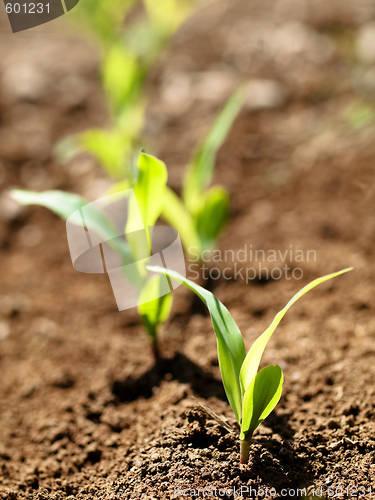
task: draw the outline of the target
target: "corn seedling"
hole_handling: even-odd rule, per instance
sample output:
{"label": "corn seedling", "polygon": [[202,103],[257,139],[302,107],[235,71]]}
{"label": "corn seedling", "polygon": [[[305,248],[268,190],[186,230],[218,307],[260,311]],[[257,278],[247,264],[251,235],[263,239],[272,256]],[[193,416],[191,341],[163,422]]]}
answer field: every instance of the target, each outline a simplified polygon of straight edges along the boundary
{"label": "corn seedling", "polygon": [[[164,163],[152,156],[141,153],[138,159],[137,180],[134,186],[134,191],[137,207],[133,206],[129,203],[129,213],[124,231],[128,236],[126,241],[117,237],[118,235],[114,223],[101,212],[91,207],[89,211],[85,210],[85,221],[88,228],[92,229],[104,238],[121,257],[124,270],[126,263],[137,262],[136,270],[126,277],[137,290],[139,295],[138,310],[148,334],[151,338],[153,351],[156,358],[160,356],[157,344],[157,332],[161,324],[165,322],[169,315],[172,304],[172,295],[168,294],[159,297],[158,291],[161,285],[159,276],[155,276],[148,281],[146,267],[147,261],[144,257],[144,249],[140,249],[140,239],[133,236],[135,229],[139,229],[138,216],[139,212],[147,236],[148,244],[151,245],[151,236],[149,232],[149,227],[155,224],[161,213],[167,181],[167,171]],[[75,211],[88,205],[89,201],[75,194],[59,191],[48,191],[40,193],[21,190],[13,190],[10,195],[22,205],[38,205],[46,207],[66,221]],[[76,224],[81,224],[81,219],[77,219]]]}
{"label": "corn seedling", "polygon": [[[163,205],[161,209],[161,218],[178,231],[182,242],[188,254],[196,250],[199,256],[205,250],[212,250],[229,217],[229,196],[226,190],[221,186],[210,186],[213,174],[217,153],[226,139],[234,121],[243,107],[245,96],[245,87],[240,85],[226,103],[216,118],[206,138],[196,150],[188,166],[183,185],[183,190],[181,199],[168,185],[163,192]],[[136,181],[139,171],[130,164],[128,171],[120,181],[114,184],[107,194],[119,193],[133,186]],[[90,138],[97,149],[98,153],[102,146],[101,140],[102,132],[89,131],[86,136]],[[121,159],[121,137],[117,136],[120,149],[116,150],[116,143],[112,149],[114,162],[113,167],[115,171],[117,161]]]}
{"label": "corn seedling", "polygon": [[[128,16],[141,5],[139,0],[116,0],[109,4],[103,0],[88,0],[75,10],[72,18],[96,39],[102,53],[101,71],[102,81],[111,116],[111,125],[109,129],[89,129],[75,136],[64,139],[56,146],[56,155],[62,161],[66,161],[82,150],[91,153],[106,171],[117,183],[109,193],[125,190],[134,185],[137,174],[134,151],[140,147],[139,138],[142,129],[145,106],[144,87],[147,74],[162,49],[179,26],[201,2],[190,0],[143,0],[146,16]],[[229,199],[227,191],[222,186],[210,186],[217,152],[225,140],[230,129],[244,102],[245,90],[239,87],[228,101],[214,123],[205,141],[198,147],[189,164],[184,182],[183,193],[181,200],[169,187],[165,191],[162,218],[178,231],[186,250],[195,249],[199,256],[205,249],[212,249],[227,221],[229,214]],[[131,17],[133,21],[122,24],[126,17]]]}
{"label": "corn seedling", "polygon": [[279,401],[282,393],[283,374],[280,366],[268,366],[258,371],[262,355],[271,336],[290,307],[300,298],[311,289],[324,282],[349,271],[351,268],[321,277],[313,281],[299,291],[275,317],[271,324],[260,337],[256,340],[247,354],[241,332],[227,309],[212,293],[177,273],[160,267],[150,266],[149,270],[164,274],[188,287],[200,297],[207,307],[210,313],[214,331],[217,337],[218,359],[224,388],[231,407],[240,426],[240,463],[248,463],[250,443],[254,432],[275,407]]}
{"label": "corn seedling", "polygon": [[234,121],[243,107],[245,95],[245,89],[240,85],[227,102],[215,120],[205,140],[197,149],[190,162],[184,179],[182,196],[181,200],[170,188],[166,190],[162,217],[179,232],[182,241],[188,253],[190,253],[189,249],[195,248],[200,256],[205,249],[211,250],[214,246],[229,217],[229,196],[226,190],[221,186],[210,186],[215,164],[217,152],[226,139]]}
{"label": "corn seedling", "polygon": [[[144,89],[147,75],[158,56],[180,24],[184,21],[193,10],[194,4],[193,0],[161,0],[157,2],[153,0],[114,0],[110,2],[103,0],[88,0],[72,12],[72,20],[95,39],[101,50],[101,78],[111,117],[111,123],[109,129],[90,129],[76,135],[63,139],[56,147],[56,156],[61,161],[67,161],[83,150],[93,155],[114,180],[131,179],[132,173],[129,167],[134,161],[133,151],[139,149],[139,138],[142,128],[146,100],[144,94]],[[146,13],[138,15],[143,4]]]}

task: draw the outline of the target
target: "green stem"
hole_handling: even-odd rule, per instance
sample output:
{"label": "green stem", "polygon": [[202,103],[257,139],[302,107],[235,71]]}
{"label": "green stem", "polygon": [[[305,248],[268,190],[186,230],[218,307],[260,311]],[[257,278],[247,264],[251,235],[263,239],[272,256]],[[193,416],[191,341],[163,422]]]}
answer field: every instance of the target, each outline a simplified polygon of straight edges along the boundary
{"label": "green stem", "polygon": [[251,438],[247,439],[241,439],[240,442],[240,462],[241,464],[245,464],[248,462],[249,456],[249,451]]}
{"label": "green stem", "polygon": [[160,357],[160,353],[156,336],[152,338],[152,351],[154,358],[154,360],[155,362],[159,360],[161,356]]}

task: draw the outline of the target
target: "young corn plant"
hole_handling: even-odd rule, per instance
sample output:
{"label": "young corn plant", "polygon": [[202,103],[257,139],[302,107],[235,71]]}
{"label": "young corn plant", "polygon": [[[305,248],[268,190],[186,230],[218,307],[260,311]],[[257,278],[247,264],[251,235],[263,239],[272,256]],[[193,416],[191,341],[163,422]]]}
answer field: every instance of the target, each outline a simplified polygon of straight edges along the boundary
{"label": "young corn plant", "polygon": [[[97,43],[101,52],[101,76],[103,88],[107,99],[111,122],[109,129],[89,129],[77,135],[68,137],[59,142],[55,150],[57,158],[61,161],[67,161],[80,152],[87,152],[94,156],[111,177],[117,181],[130,180],[133,172],[134,156],[133,152],[140,149],[139,137],[141,133],[146,102],[144,89],[147,75],[164,47],[175,31],[194,9],[194,2],[190,0],[161,0],[157,2],[153,0],[87,0],[78,6],[70,17],[81,29],[89,33]],[[140,17],[134,13],[141,11],[142,3],[145,11]]]}
{"label": "young corn plant", "polygon": [[282,310],[278,312],[270,325],[254,343],[247,354],[241,333],[237,325],[227,309],[212,293],[177,273],[160,267],[150,266],[150,270],[164,274],[188,287],[200,297],[207,307],[210,313],[214,331],[217,338],[218,359],[224,388],[231,407],[240,426],[240,462],[244,464],[248,462],[250,444],[254,432],[275,407],[279,401],[282,393],[283,373],[279,366],[268,366],[258,371],[262,355],[271,336],[286,313],[295,302],[311,289],[324,282],[349,271],[350,268],[315,279],[296,294],[292,298]]}
{"label": "young corn plant", "polygon": [[245,89],[241,84],[229,99],[215,120],[206,138],[197,149],[189,163],[183,184],[182,198],[180,198],[168,187],[165,194],[165,201],[161,217],[178,231],[185,248],[189,255],[195,249],[200,256],[204,250],[212,250],[229,217],[229,194],[222,186],[210,186],[213,174],[217,153],[226,139],[234,121],[243,107],[245,98]]}
{"label": "young corn plant", "polygon": [[[86,214],[86,225],[104,238],[121,257],[123,264],[130,262],[138,262],[137,273],[125,276],[137,290],[139,295],[138,308],[142,321],[151,340],[153,353],[156,360],[160,355],[157,340],[157,333],[160,327],[168,318],[172,304],[172,293],[158,297],[158,291],[161,287],[160,276],[155,276],[148,280],[146,266],[147,262],[144,258],[144,252],[139,246],[139,239],[131,237],[139,212],[150,244],[149,226],[154,226],[161,213],[167,181],[167,170],[164,163],[152,156],[140,153],[138,158],[137,171],[137,179],[133,188],[138,207],[129,206],[129,212],[124,233],[131,233],[126,241],[119,239],[115,226],[101,211],[92,208]],[[59,191],[34,192],[16,189],[11,191],[12,197],[22,205],[39,205],[47,208],[66,221],[73,212],[86,206],[89,201],[75,194]],[[77,225],[81,222],[77,220]]]}
{"label": "young corn plant", "polygon": [[[246,94],[244,85],[240,85],[230,97],[214,121],[206,138],[197,148],[189,163],[183,184],[183,189],[181,199],[168,185],[163,192],[163,205],[161,211],[161,218],[178,231],[187,254],[201,255],[203,251],[213,249],[220,234],[228,221],[229,213],[229,194],[221,185],[210,186],[212,179],[217,153],[225,141],[232,126],[243,106]],[[134,173],[125,176],[122,180],[114,184],[107,194],[120,193],[131,186],[137,170],[129,168]]]}

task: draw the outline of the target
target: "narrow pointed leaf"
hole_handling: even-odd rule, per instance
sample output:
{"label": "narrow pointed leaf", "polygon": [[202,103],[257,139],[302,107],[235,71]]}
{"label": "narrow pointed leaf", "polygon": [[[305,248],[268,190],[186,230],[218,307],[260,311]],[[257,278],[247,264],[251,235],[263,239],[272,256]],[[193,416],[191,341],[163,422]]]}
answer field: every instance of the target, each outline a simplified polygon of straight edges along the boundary
{"label": "narrow pointed leaf", "polygon": [[241,427],[241,439],[250,439],[254,431],[271,412],[279,401],[282,393],[283,375],[280,366],[269,366],[262,369],[254,378],[244,394],[242,414],[243,416]]}
{"label": "narrow pointed leaf", "polygon": [[245,346],[239,329],[226,307],[210,292],[176,272],[156,266],[147,266],[150,271],[162,273],[167,275],[189,288],[197,294],[206,305],[210,313],[214,330],[217,337],[219,364],[224,386],[229,402],[238,421],[241,422],[241,392],[239,380],[240,370],[246,355]]}
{"label": "narrow pointed leaf", "polygon": [[270,326],[267,329],[254,343],[248,353],[241,369],[241,384],[243,392],[245,392],[257,373],[260,361],[265,348],[271,336],[286,313],[293,304],[306,293],[318,285],[324,282],[351,270],[353,268],[349,268],[341,271],[324,276],[314,280],[303,288],[296,294],[293,297],[283,309],[278,312]]}
{"label": "narrow pointed leaf", "polygon": [[200,197],[202,192],[209,184],[211,180],[214,168],[217,153],[220,148],[226,139],[234,121],[243,107],[245,96],[244,88],[240,85],[226,103],[224,107],[218,115],[206,139],[195,154],[186,174],[184,185],[183,198],[189,210],[193,215],[200,202]]}
{"label": "narrow pointed leaf", "polygon": [[[140,153],[138,160],[138,178],[134,190],[135,198],[130,201],[129,208],[129,214],[126,227],[126,232],[131,233],[136,225],[139,230],[138,226],[139,212],[140,214],[147,234],[149,246],[151,252],[151,241],[149,233],[149,226],[154,226],[161,213],[164,202],[164,197],[168,176],[165,164],[160,160],[150,155]],[[134,255],[140,259],[144,248],[139,248],[140,242],[138,238],[133,238],[129,234],[128,239],[132,247]]]}
{"label": "narrow pointed leaf", "polygon": [[[92,206],[88,200],[76,194],[55,190],[41,192],[37,192],[15,189],[9,194],[18,202],[23,205],[38,205],[47,208],[64,220],[66,220],[75,212],[84,207],[85,207],[85,222],[89,228],[101,235],[123,258],[126,261],[133,260],[131,250],[126,242],[117,238],[118,234],[115,225],[103,213]],[[71,218],[69,222],[79,225],[83,224],[81,217],[77,211],[77,218]]]}
{"label": "narrow pointed leaf", "polygon": [[139,173],[138,180],[134,188],[136,198],[142,217],[145,226],[153,226],[159,217],[163,207],[164,197],[168,176],[165,164],[160,160],[150,155],[144,153],[140,153],[138,161],[138,167]]}
{"label": "narrow pointed leaf", "polygon": [[141,78],[139,66],[135,55],[130,52],[123,43],[112,45],[105,55],[102,65],[102,77],[104,89],[111,105],[114,115],[124,106],[130,103],[133,97]]}
{"label": "narrow pointed leaf", "polygon": [[71,214],[89,203],[85,198],[75,194],[57,190],[53,190],[41,192],[37,192],[18,189],[13,189],[10,193],[11,197],[21,205],[39,205],[48,208],[60,217],[66,220]]}
{"label": "narrow pointed leaf", "polygon": [[129,139],[122,134],[120,130],[114,129],[108,131],[100,129],[92,129],[84,132],[80,135],[79,140],[82,149],[94,155],[100,163],[107,171],[112,178],[121,179],[126,175],[126,170],[125,161],[130,152],[131,145]]}
{"label": "narrow pointed leaf", "polygon": [[229,196],[226,190],[219,186],[214,186],[205,192],[204,197],[204,202],[201,209],[196,216],[196,226],[201,244],[202,251],[206,249],[210,249],[212,248],[224,227],[229,217]]}
{"label": "narrow pointed leaf", "polygon": [[200,242],[194,226],[194,220],[180,199],[171,189],[167,187],[164,196],[164,203],[161,216],[167,222],[178,231],[179,234],[186,251],[189,253],[189,249],[192,247],[198,248],[200,254]]}

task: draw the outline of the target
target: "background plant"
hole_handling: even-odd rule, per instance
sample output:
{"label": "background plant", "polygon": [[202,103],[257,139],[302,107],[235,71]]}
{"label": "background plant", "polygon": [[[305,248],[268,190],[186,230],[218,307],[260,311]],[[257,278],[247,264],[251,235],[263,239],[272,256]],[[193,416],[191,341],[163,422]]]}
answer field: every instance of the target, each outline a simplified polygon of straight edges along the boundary
{"label": "background plant", "polygon": [[[188,253],[193,246],[199,253],[213,247],[228,218],[229,212],[229,195],[222,186],[210,186],[217,152],[225,140],[232,125],[243,105],[245,93],[243,87],[239,87],[229,99],[215,120],[211,129],[192,157],[185,176],[181,199],[167,185],[167,172],[164,163],[154,157],[141,154],[136,162],[135,147],[141,130],[145,101],[143,93],[147,73],[167,40],[192,9],[193,1],[163,0],[157,3],[144,0],[147,16],[122,28],[122,20],[140,3],[135,0],[116,0],[109,5],[101,0],[91,0],[75,11],[75,19],[98,40],[102,55],[101,69],[103,85],[108,100],[112,123],[109,129],[92,129],[62,141],[56,148],[60,155],[66,159],[81,150],[91,151],[115,182],[108,194],[117,193],[119,197],[130,188],[134,189],[146,232],[161,217],[178,231]],[[157,330],[168,317],[171,309],[172,299],[170,295],[159,297],[156,291],[160,288],[160,277],[155,277],[147,284],[145,266],[139,265],[137,278],[134,284],[145,302],[138,310],[152,342],[155,356],[159,355],[157,344]],[[65,220],[77,209],[87,205],[89,201],[75,194],[58,191],[49,191],[42,193],[14,190],[13,197],[23,205],[35,204],[45,206]],[[108,220],[94,210],[91,223],[102,234],[113,235],[113,228]],[[134,239],[129,246],[119,245],[115,248],[124,261],[131,255],[137,262],[139,255],[138,242]],[[134,211],[130,210],[128,224],[131,224]]]}
{"label": "background plant", "polygon": [[[190,248],[197,248],[199,254],[207,248],[211,249],[227,221],[229,213],[229,196],[225,189],[219,186],[210,187],[217,151],[225,140],[230,129],[243,104],[244,98],[244,91],[241,86],[230,98],[216,119],[207,137],[193,156],[186,174],[181,200],[167,185],[168,174],[164,163],[156,158],[142,153],[138,157],[137,165],[132,169],[132,175],[124,178],[115,184],[107,194],[117,194],[118,197],[125,196],[129,188],[133,188],[142,216],[145,229],[154,225],[160,216],[179,232],[183,244],[188,253]],[[142,295],[143,299],[149,298],[149,306],[140,306],[139,310],[143,322],[152,340],[154,355],[159,356],[156,333],[161,324],[168,318],[173,299],[164,297],[153,299],[156,288],[161,285],[157,278],[153,280],[153,284],[146,285],[146,272],[144,268],[139,270],[140,275],[135,284],[139,293],[145,288]],[[36,204],[46,207],[65,220],[76,210],[91,202],[75,194],[56,190],[39,193],[17,189],[11,192],[14,199],[24,205]],[[109,234],[110,223],[97,213],[98,218],[96,222],[94,212],[92,224],[102,233]],[[139,254],[136,238],[132,243],[131,253],[136,261]],[[130,210],[128,223],[130,227],[134,211]],[[124,248],[115,248],[124,259]],[[128,227],[125,232],[131,232]]]}
{"label": "background plant", "polygon": [[254,432],[275,407],[280,399],[282,391],[283,376],[280,366],[268,366],[258,372],[260,361],[266,346],[276,328],[290,307],[300,298],[311,289],[324,282],[349,271],[350,268],[318,278],[307,285],[296,294],[292,298],[282,310],[278,312],[271,324],[260,337],[256,340],[247,354],[241,333],[237,325],[227,309],[212,293],[175,272],[155,266],[149,266],[150,270],[167,275],[189,288],[198,295],[207,307],[210,313],[214,331],[217,338],[217,342],[219,365],[225,391],[229,402],[241,429],[240,436],[241,449],[240,454],[240,463],[248,463],[250,442]]}
{"label": "background plant", "polygon": [[[99,163],[117,183],[110,192],[121,191],[133,186],[137,179],[136,156],[134,151],[140,148],[140,139],[146,102],[144,90],[147,75],[161,51],[177,28],[202,2],[190,0],[162,0],[158,3],[151,0],[116,0],[109,5],[103,0],[91,0],[74,10],[73,20],[96,40],[102,52],[101,67],[102,81],[111,116],[111,126],[107,129],[90,129],[61,141],[55,150],[61,161],[66,161],[80,151],[86,151],[95,156]],[[205,250],[213,248],[228,219],[229,213],[229,195],[222,186],[210,186],[215,164],[216,156],[244,103],[245,89],[241,87],[235,91],[219,114],[206,138],[196,149],[189,163],[183,184],[182,198],[178,197],[171,189],[167,188],[162,213],[162,218],[178,231],[187,253],[194,246],[199,256]],[[147,16],[135,16],[135,21],[122,23],[131,12],[140,8],[142,3],[145,8]]]}
{"label": "background plant", "polygon": [[[101,212],[90,206],[90,210],[85,212],[85,220],[87,227],[94,230],[104,238],[121,257],[124,271],[126,273],[126,265],[130,262],[137,262],[135,273],[127,274],[126,277],[137,290],[139,295],[139,304],[138,309],[147,332],[151,338],[153,351],[155,358],[159,357],[159,351],[157,343],[157,332],[161,324],[168,318],[172,304],[172,294],[159,296],[159,289],[161,285],[160,276],[155,276],[151,280],[147,280],[146,260],[139,246],[139,239],[130,237],[125,240],[119,239],[115,225]],[[138,177],[133,189],[137,203],[137,208],[129,203],[129,212],[124,233],[132,233],[135,220],[140,212],[145,231],[147,235],[149,244],[151,240],[148,227],[154,225],[161,213],[168,176],[165,164],[161,161],[152,156],[141,153],[138,158]],[[89,200],[75,194],[56,190],[39,193],[25,190],[11,190],[11,196],[22,205],[39,205],[47,208],[66,221],[73,212],[89,204]],[[73,221],[81,225],[81,220]]]}
{"label": "background plant", "polygon": [[110,115],[110,125],[107,129],[94,128],[64,139],[56,147],[57,158],[65,162],[82,150],[91,153],[114,180],[130,179],[132,175],[131,167],[134,163],[134,150],[139,149],[139,137],[142,129],[146,100],[144,89],[147,76],[152,66],[172,35],[180,25],[198,5],[198,0],[161,0],[157,2],[150,0],[114,0],[110,2],[103,0],[88,0],[79,4],[69,16],[78,27],[96,41],[101,53],[101,62],[100,67],[102,83],[108,104]]}
{"label": "background plant", "polygon": [[222,110],[216,118],[206,138],[197,148],[190,161],[184,179],[181,199],[168,187],[165,193],[165,199],[162,216],[165,220],[179,232],[182,241],[189,254],[194,246],[200,256],[204,250],[211,250],[214,246],[229,217],[229,193],[221,186],[211,186],[217,153],[226,139],[234,121],[243,107],[245,96],[245,86],[240,85],[226,103]]}

